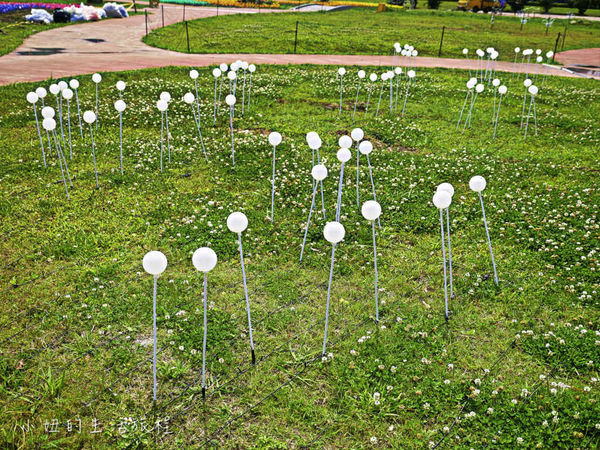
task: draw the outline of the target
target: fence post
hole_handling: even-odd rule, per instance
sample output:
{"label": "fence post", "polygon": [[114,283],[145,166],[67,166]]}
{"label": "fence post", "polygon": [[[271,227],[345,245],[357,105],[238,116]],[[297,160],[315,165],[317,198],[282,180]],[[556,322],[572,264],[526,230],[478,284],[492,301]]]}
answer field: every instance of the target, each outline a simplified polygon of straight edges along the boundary
{"label": "fence post", "polygon": [[133,3],[135,13],[137,14],[137,5],[135,1]]}
{"label": "fence post", "polygon": [[190,53],[190,45],[189,36],[188,23],[186,20],[185,23],[186,34],[187,46],[187,52]]}
{"label": "fence post", "polygon": [[164,27],[165,26],[164,21],[164,6],[165,5],[161,4],[161,9],[162,23],[162,27]]}
{"label": "fence post", "polygon": [[144,9],[145,19],[145,31],[146,37],[148,34],[148,20],[147,9]]}
{"label": "fence post", "polygon": [[296,54],[297,46],[298,33],[298,29],[299,21],[296,21],[295,35],[294,48],[294,54]]}
{"label": "fence post", "polygon": [[563,34],[561,49],[561,52],[564,48],[564,45],[567,32],[567,25],[565,25],[565,28]]}
{"label": "fence post", "polygon": [[440,44],[439,48],[438,57],[441,56],[442,50],[443,39],[444,39],[445,26],[443,26],[442,29]]}
{"label": "fence post", "polygon": [[555,43],[554,54],[552,59],[553,63],[555,60],[555,56],[557,49],[559,41],[560,41],[561,33],[559,32]]}
{"label": "fence post", "polygon": [[185,21],[185,13],[186,9],[186,5],[184,2],[183,7],[183,21]]}

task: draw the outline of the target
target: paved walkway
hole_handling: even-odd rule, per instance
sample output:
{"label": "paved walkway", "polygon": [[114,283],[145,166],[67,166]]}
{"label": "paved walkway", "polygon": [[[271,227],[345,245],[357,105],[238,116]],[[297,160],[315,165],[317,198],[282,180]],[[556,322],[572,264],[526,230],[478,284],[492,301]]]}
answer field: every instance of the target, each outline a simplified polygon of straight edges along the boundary
{"label": "paved walkway", "polygon": [[[0,58],[0,86],[17,82],[34,81],[93,73],[100,71],[116,71],[169,66],[208,66],[241,58],[257,64],[313,64],[390,66],[396,62],[391,56],[261,54],[186,54],[164,50],[148,46],[141,41],[146,32],[145,15],[137,15],[126,19],[118,19],[67,26],[38,33],[31,36],[21,46],[11,53]],[[434,67],[468,69],[475,70],[475,62],[462,59],[418,57],[413,65],[420,67]],[[258,9],[244,9],[201,7],[186,7],[186,20],[227,14],[258,13]],[[183,20],[183,8],[178,5],[164,5],[164,21],[166,25]],[[149,10],[149,30],[162,26],[161,9]],[[513,62],[497,62],[497,71],[514,71]],[[531,64],[530,73],[546,73],[547,69],[543,66]],[[550,74],[562,76],[578,76],[552,67]],[[262,9],[261,13],[276,12]]]}

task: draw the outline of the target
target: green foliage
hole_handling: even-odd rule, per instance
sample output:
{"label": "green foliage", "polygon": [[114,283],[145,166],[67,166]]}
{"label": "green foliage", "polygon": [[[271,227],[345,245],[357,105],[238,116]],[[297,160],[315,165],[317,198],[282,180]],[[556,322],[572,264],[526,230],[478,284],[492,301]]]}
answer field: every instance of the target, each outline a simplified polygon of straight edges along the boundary
{"label": "green foliage", "polygon": [[[5,149],[0,174],[0,200],[11,205],[0,225],[2,262],[0,304],[0,395],[3,447],[120,448],[196,448],[209,439],[222,448],[340,447],[424,448],[444,438],[445,447],[593,447],[599,408],[599,290],[597,149],[600,145],[598,87],[593,79],[537,77],[540,91],[536,99],[538,133],[524,138],[519,124],[523,99],[522,79],[498,72],[509,93],[502,100],[497,139],[490,139],[494,96],[491,86],[477,97],[471,129],[456,131],[456,121],[465,97],[468,72],[420,69],[408,92],[406,114],[390,113],[388,96],[383,94],[379,116],[373,114],[380,85],[362,82],[355,121],[350,120],[358,83],[355,67],[344,78],[342,113],[338,117],[339,83],[334,66],[259,66],[252,79],[252,107],[242,116],[238,103],[233,122],[237,165],[231,163],[229,116],[221,98],[213,127],[214,81],[209,68],[201,68],[198,83],[203,134],[210,162],[205,162],[189,106],[179,99],[194,88],[186,67],[103,74],[96,139],[100,189],[96,189],[88,138],[74,137],[72,201],[66,200],[55,156],[44,169],[31,108],[23,99],[38,83],[0,87],[2,98],[0,146]],[[377,229],[380,323],[374,323],[372,234],[356,205],[356,167],[346,164],[341,216],[347,235],[336,248],[327,359],[320,359],[331,247],[322,237],[322,212],[313,213],[304,262],[297,262],[312,192],[310,173],[313,157],[305,142],[306,131],[317,130],[323,141],[319,156],[330,171],[323,188],[328,220],[335,208],[339,164],[336,158],[339,137],[359,125],[375,146],[370,158],[377,197],[383,206],[382,227]],[[436,185],[451,180],[456,190],[450,210],[455,293],[448,324],[443,321],[443,282],[438,215],[430,203]],[[165,251],[170,264],[158,283],[158,402],[152,402],[152,279],[141,269],[141,258],[150,248]],[[203,334],[203,277],[190,265],[191,252],[205,244],[216,250],[220,260],[207,279],[207,398],[202,401],[200,383]],[[250,217],[243,241],[257,360],[251,364],[237,240],[226,228],[226,216],[237,209]],[[479,200],[468,188],[469,177],[482,173],[489,181],[483,196],[501,282],[494,286]],[[160,173],[160,117],[154,102],[163,90],[170,91],[171,160]],[[126,81],[124,125],[125,175],[119,173],[115,82]],[[284,135],[277,152],[275,223],[269,221],[272,151],[265,138],[275,129]],[[74,417],[82,418],[83,433],[44,433],[43,421],[57,418],[63,423]],[[79,93],[83,111],[94,107],[94,89],[89,77],[82,77]],[[372,196],[366,162],[360,157],[360,201]],[[169,432],[155,430],[152,423],[169,416]],[[89,434],[93,417],[105,425],[102,434]],[[397,78],[400,105],[406,92],[406,78]],[[27,433],[21,430],[28,419],[38,426]]]}
{"label": "green foliage", "polygon": [[[554,48],[556,35],[546,35],[546,28],[542,20],[530,20],[522,31],[519,18],[512,15],[496,16],[492,29],[487,15],[458,12],[426,10],[406,11],[391,11],[385,14],[376,13],[373,9],[355,8],[349,10],[327,13],[241,14],[207,18],[188,22],[190,37],[190,48],[192,53],[293,53],[296,24],[299,20],[297,54],[366,54],[389,55],[394,42],[407,43],[413,42],[415,33],[419,35],[418,50],[421,56],[438,56],[442,26],[446,26],[442,51],[444,56],[464,58],[462,52],[463,48],[486,48],[492,46],[498,50],[500,59],[513,61],[515,47],[541,48],[547,51]],[[600,22],[583,21],[569,25],[569,36],[565,43],[565,49],[600,47]],[[185,26],[181,23],[154,30],[144,39],[147,44],[174,51],[187,51]]]}
{"label": "green foliage", "polygon": [[441,0],[427,0],[428,8],[431,9],[438,9],[441,3]]}

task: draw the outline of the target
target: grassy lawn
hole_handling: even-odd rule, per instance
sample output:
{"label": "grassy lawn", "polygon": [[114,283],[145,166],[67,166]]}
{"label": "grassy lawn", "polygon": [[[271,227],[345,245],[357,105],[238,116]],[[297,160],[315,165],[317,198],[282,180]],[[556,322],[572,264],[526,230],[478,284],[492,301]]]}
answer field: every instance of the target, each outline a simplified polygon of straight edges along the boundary
{"label": "grassy lawn", "polygon": [[38,32],[70,24],[40,24],[28,23],[25,19],[25,15],[30,14],[30,10],[23,10],[4,14],[0,14],[0,56],[9,53],[22,44],[27,37]]}
{"label": "grassy lawn", "polygon": [[[40,24],[30,23],[25,20],[25,16],[29,14],[31,10],[15,11],[10,13],[0,14],[0,56],[11,52],[23,43],[24,40],[31,35],[41,31],[45,31],[54,28],[82,23],[83,22],[67,23],[62,23]],[[135,14],[133,10],[127,12],[131,15]],[[101,4],[94,4],[95,7],[101,7]],[[145,4],[140,7],[145,9]],[[40,0],[35,2],[42,2]]]}
{"label": "grassy lawn", "polygon": [[[442,26],[446,27],[442,51],[442,57],[462,57],[462,50],[465,46],[471,49],[493,46],[500,52],[499,59],[512,60],[514,46],[540,48],[545,52],[554,49],[557,33],[565,29],[557,21],[546,36],[542,19],[532,19],[520,32],[520,21],[512,16],[496,18],[492,29],[490,29],[490,16],[467,14],[455,12],[421,11],[405,11],[378,13],[371,9],[363,8],[330,13],[242,14],[208,18],[189,22],[190,46],[192,53],[293,53],[296,22],[299,21],[297,53],[324,54],[391,54],[394,42],[413,44],[422,56],[438,56]],[[600,23],[584,21],[569,25],[564,49],[600,47]],[[185,52],[187,48],[185,26],[180,22],[151,32],[144,40],[148,44],[162,48]]]}
{"label": "grassy lawn", "polygon": [[[199,84],[203,130],[209,163],[204,160],[189,106],[179,99],[194,87],[186,67],[106,74],[100,86],[100,126],[95,133],[100,189],[95,189],[88,128],[81,139],[75,113],[71,108],[73,145],[71,202],[66,200],[56,156],[48,155],[49,167],[44,170],[31,107],[24,96],[38,85],[0,86],[3,163],[0,167],[0,255],[0,440],[4,447],[184,448],[211,445],[233,448],[283,448],[307,445],[332,448],[420,448],[443,440],[441,447],[480,448],[494,444],[502,448],[527,447],[591,448],[598,443],[600,338],[597,148],[600,144],[598,84],[588,79],[538,78],[538,137],[531,128],[526,140],[519,128],[522,99],[521,81],[506,75],[502,80],[510,89],[502,104],[497,140],[491,141],[492,92],[488,89],[477,98],[471,130],[456,131],[456,119],[464,100],[466,72],[440,70],[420,71],[410,90],[405,118],[390,113],[385,91],[379,117],[374,118],[376,91],[365,114],[366,88],[362,87],[355,125],[351,120],[357,77],[346,77],[342,116],[338,117],[339,84],[333,67],[263,67],[254,76],[250,111],[243,116],[238,105],[234,121],[236,165],[232,165],[227,110],[220,104],[216,126],[212,125],[214,84],[209,68],[200,70]],[[324,141],[320,156],[330,171],[323,188],[328,220],[334,215],[339,164],[335,157],[338,137],[360,125],[374,145],[371,161],[374,181],[383,212],[377,236],[381,322],[374,324],[372,230],[357,211],[354,159],[346,166],[341,219],[348,233],[336,250],[331,303],[329,359],[320,361],[331,246],[323,240],[320,201],[308,234],[305,261],[297,261],[311,198],[311,156],[304,134],[315,129]],[[430,202],[436,186],[447,180],[456,187],[451,213],[455,297],[450,322],[445,325],[439,215]],[[208,391],[203,403],[199,387],[202,341],[202,278],[191,266],[191,253],[206,244],[218,253],[219,265],[208,275]],[[152,279],[142,271],[141,258],[149,249],[161,249],[170,262],[158,285],[158,403],[152,406]],[[241,210],[250,218],[243,240],[258,362],[251,366],[238,247],[225,222],[230,211]],[[471,175],[484,175],[489,183],[483,195],[501,283],[495,287],[478,198],[467,187]],[[160,119],[155,102],[163,90],[170,91],[171,160],[160,173]],[[120,175],[118,119],[113,107],[116,80],[126,80],[124,124],[124,175]],[[272,151],[266,136],[275,129],[284,135],[277,152],[275,223],[268,221]],[[90,77],[80,77],[82,109],[93,109],[94,93]],[[360,201],[371,198],[368,172],[363,156],[360,167]],[[53,421],[62,424],[55,434],[44,431]],[[145,430],[161,420],[156,433]]]}

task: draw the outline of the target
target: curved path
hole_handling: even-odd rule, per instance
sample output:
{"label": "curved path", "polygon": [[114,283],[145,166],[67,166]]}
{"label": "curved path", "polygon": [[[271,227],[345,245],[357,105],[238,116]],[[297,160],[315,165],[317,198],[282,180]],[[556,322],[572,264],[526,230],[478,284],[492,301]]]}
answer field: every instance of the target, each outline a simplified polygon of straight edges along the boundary
{"label": "curved path", "polygon": [[[56,78],[86,74],[102,71],[116,71],[168,66],[206,66],[240,59],[240,54],[185,54],[147,46],[141,41],[146,32],[145,15],[136,15],[125,19],[118,19],[67,26],[38,33],[31,36],[18,48],[10,54],[0,57],[0,85],[30,81],[40,81],[52,77]],[[390,66],[399,63],[390,56],[338,55],[244,54],[243,59],[258,64],[313,64]],[[186,7],[185,12],[186,20],[227,14],[278,12],[273,10],[243,9],[204,7]],[[438,67],[476,70],[476,62],[461,59],[418,57],[413,65],[419,67]],[[164,5],[164,21],[166,25],[183,20],[183,7],[176,5]],[[529,73],[547,73],[562,76],[579,76],[556,67],[549,69],[540,65],[531,64]],[[160,9],[148,11],[149,29],[159,28],[162,24]],[[515,68],[512,62],[497,62],[497,70],[512,72]]]}

